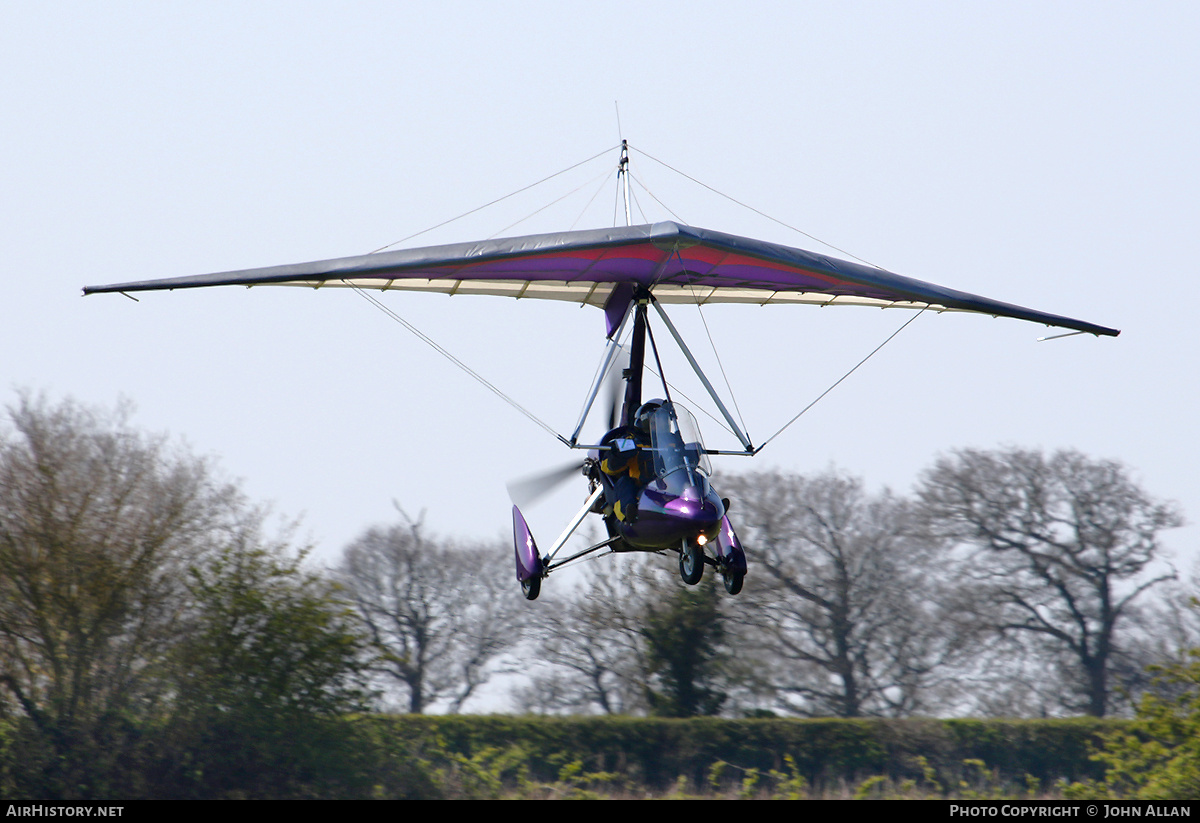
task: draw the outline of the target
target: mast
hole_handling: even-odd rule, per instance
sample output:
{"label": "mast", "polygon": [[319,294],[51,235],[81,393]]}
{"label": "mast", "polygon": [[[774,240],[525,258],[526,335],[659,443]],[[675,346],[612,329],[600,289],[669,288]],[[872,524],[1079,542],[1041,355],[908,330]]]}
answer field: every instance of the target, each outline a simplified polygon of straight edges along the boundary
{"label": "mast", "polygon": [[647,313],[648,294],[639,287],[638,291],[635,295],[634,324],[630,342],[630,355],[629,366],[623,375],[627,382],[619,425],[632,427],[634,415],[641,404],[643,369],[644,365]]}
{"label": "mast", "polygon": [[619,181],[623,184],[623,191],[624,207],[627,226],[632,226],[630,199],[629,176],[629,170],[628,165],[629,161],[627,140],[622,139],[621,151],[621,155],[619,163],[618,176]]}
{"label": "mast", "polygon": [[[623,375],[627,383],[619,425],[631,427],[636,411],[641,404],[642,378],[644,363],[648,294],[643,287],[636,287],[634,297],[634,324],[630,341],[630,357],[629,366]],[[629,157],[627,140],[622,139],[618,173],[618,179],[622,186],[626,223],[627,227],[632,225],[629,178]]]}
{"label": "mast", "polygon": [[[648,319],[648,306],[653,300],[649,287],[642,285],[635,285],[633,297],[634,322],[630,342],[630,356],[629,365],[623,375],[626,385],[619,426],[633,426],[636,412],[642,403],[642,391]],[[627,227],[632,225],[628,141],[622,138],[617,180],[621,183]]]}

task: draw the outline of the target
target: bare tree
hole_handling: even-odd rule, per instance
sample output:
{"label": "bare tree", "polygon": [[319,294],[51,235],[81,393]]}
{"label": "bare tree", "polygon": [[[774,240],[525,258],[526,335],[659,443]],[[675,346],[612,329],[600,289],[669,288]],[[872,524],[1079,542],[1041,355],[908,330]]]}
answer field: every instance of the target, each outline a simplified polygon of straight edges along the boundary
{"label": "bare tree", "polygon": [[1176,506],[1152,499],[1131,478],[1120,463],[1089,458],[1075,451],[1059,451],[1048,457],[1039,451],[1012,448],[998,451],[960,450],[938,460],[924,475],[918,491],[923,519],[930,534],[957,541],[965,548],[963,607],[1002,637],[1041,657],[1043,679],[1056,678],[1064,708],[1103,717],[1111,708],[1111,679],[1120,657],[1122,628],[1131,618],[1136,600],[1151,587],[1175,577],[1173,572],[1152,573],[1151,566],[1162,554],[1158,533],[1183,524]]}
{"label": "bare tree", "polygon": [[68,401],[56,406],[25,395],[8,413],[10,428],[0,434],[0,706],[27,717],[50,747],[59,775],[46,778],[67,793],[81,791],[69,769],[99,770],[87,758],[119,756],[113,734],[126,720],[146,717],[164,694],[162,667],[181,630],[180,616],[187,603],[186,571],[225,534],[237,528],[243,501],[234,488],[214,482],[206,463],[185,454],[173,454],[163,440],[146,437],[128,428],[128,408],[108,415]]}
{"label": "bare tree", "polygon": [[1142,645],[1148,652],[1150,658],[1147,662],[1163,665],[1185,665],[1190,658],[1190,650],[1200,648],[1200,558],[1197,558],[1189,575],[1183,579],[1172,581],[1163,587],[1149,610],[1149,616],[1142,622]]}
{"label": "bare tree", "polygon": [[1166,581],[1139,599],[1133,611],[1127,612],[1123,620],[1111,673],[1114,684],[1114,708],[1125,714],[1135,711],[1139,697],[1149,692],[1161,695],[1165,682],[1159,675],[1162,667],[1187,666],[1193,657],[1193,650],[1200,647],[1200,558],[1196,558],[1188,574]]}
{"label": "bare tree", "polygon": [[647,662],[639,630],[639,616],[646,601],[649,582],[644,564],[634,557],[616,567],[601,569],[598,564],[587,564],[584,581],[578,593],[543,602],[534,615],[536,659],[550,666],[532,673],[532,683],[517,696],[522,709],[538,713],[563,711],[584,713],[635,714],[646,711]]}
{"label": "bare tree", "polygon": [[387,528],[372,528],[346,548],[337,572],[380,654],[378,667],[388,681],[405,689],[409,712],[422,713],[436,701],[446,701],[453,713],[493,674],[493,664],[520,639],[523,601],[515,584],[510,551],[496,545],[467,547],[442,544],[424,534],[421,522],[404,516],[404,522]]}
{"label": "bare tree", "polygon": [[868,495],[859,480],[832,471],[810,477],[772,473],[726,477],[722,483],[735,501],[732,516],[754,565],[745,590],[745,619],[757,628],[744,648],[761,659],[760,672],[769,680],[784,710],[805,715],[855,717],[865,715],[902,716],[929,709],[939,668],[955,648],[953,627],[938,618],[936,605],[938,542],[914,537],[910,506],[888,494]]}
{"label": "bare tree", "polygon": [[745,673],[730,656],[731,636],[736,620],[722,610],[728,606],[736,613],[737,600],[716,594],[710,580],[698,587],[686,587],[678,578],[676,563],[663,564],[659,558],[636,554],[588,565],[580,588],[537,609],[535,657],[543,665],[532,673],[532,684],[518,695],[519,704],[525,711],[686,716],[716,713],[718,709],[737,709]]}

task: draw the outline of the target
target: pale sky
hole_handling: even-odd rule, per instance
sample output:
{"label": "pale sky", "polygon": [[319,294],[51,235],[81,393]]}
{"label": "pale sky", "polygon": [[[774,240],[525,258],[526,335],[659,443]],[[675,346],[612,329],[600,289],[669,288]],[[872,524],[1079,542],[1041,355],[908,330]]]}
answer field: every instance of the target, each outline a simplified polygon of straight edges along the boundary
{"label": "pale sky", "polygon": [[[1148,491],[1200,518],[1197,376],[1200,372],[1197,118],[1200,12],[1194,4],[998,3],[519,3],[98,3],[9,1],[0,6],[0,362],[5,403],[22,387],[108,406],[131,398],[139,427],[181,437],[283,516],[298,518],[326,561],[368,526],[394,519],[393,499],[441,533],[463,539],[510,539],[508,480],[569,460],[568,451],[354,294],[344,290],[234,289],[80,298],[82,285],[186,275],[365,253],[476,207],[619,143],[640,149],[768,214],[899,274],[1124,330],[1117,340],[1082,336],[1036,344],[1046,328],[971,315],[924,315],[754,460],[717,459],[718,471],[843,469],[905,493],[938,453],[957,447],[1069,447],[1129,464]],[[572,429],[603,343],[603,314],[567,304],[388,293],[385,302],[562,432]],[[752,436],[760,442],[909,318],[902,311],[726,306],[704,313]],[[574,224],[616,150],[572,178],[421,237],[410,246],[613,224],[612,175],[583,221]],[[689,184],[635,152],[634,173],[686,223],[826,252],[811,241]],[[529,513],[539,540],[551,541],[586,491],[582,481]],[[672,314],[722,385],[695,310]],[[1185,569],[1197,552],[1197,526],[1167,536]],[[583,182],[583,193],[506,232],[510,224]],[[698,414],[710,447],[732,446],[715,424]],[[647,220],[673,219],[641,193]],[[667,364],[669,376],[686,383],[685,366]]]}

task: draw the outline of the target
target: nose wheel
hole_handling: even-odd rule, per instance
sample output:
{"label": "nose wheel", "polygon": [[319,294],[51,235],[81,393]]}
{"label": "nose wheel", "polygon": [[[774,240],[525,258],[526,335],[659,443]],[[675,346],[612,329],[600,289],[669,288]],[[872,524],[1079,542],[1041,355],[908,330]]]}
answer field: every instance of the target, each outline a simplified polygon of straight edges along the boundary
{"label": "nose wheel", "polygon": [[695,544],[685,543],[681,548],[680,552],[679,569],[682,580],[689,585],[697,585],[702,578],[704,567],[704,555],[702,547]]}

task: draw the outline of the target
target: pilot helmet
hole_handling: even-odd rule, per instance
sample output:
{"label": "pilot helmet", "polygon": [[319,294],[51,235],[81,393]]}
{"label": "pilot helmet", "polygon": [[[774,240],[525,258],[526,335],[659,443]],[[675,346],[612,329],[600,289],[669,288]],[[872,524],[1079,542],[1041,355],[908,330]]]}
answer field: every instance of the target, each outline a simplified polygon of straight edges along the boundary
{"label": "pilot helmet", "polygon": [[637,428],[645,432],[649,432],[650,428],[650,419],[653,415],[661,406],[661,401],[650,401],[643,404],[637,409],[634,419],[634,423]]}

